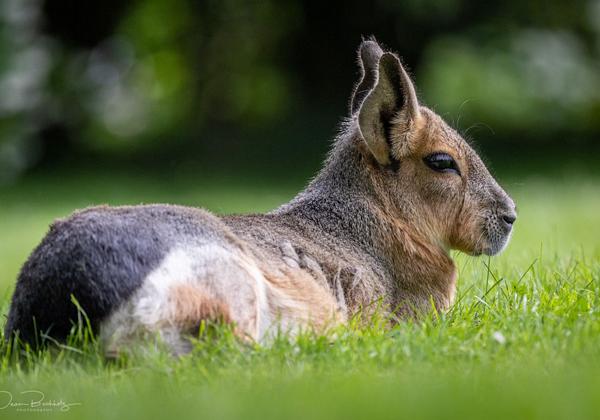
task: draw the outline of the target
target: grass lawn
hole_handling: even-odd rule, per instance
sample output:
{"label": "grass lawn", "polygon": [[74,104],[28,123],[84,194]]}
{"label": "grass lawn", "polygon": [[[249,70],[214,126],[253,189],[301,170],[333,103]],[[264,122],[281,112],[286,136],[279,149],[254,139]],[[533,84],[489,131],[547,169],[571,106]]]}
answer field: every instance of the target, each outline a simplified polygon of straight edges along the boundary
{"label": "grass lawn", "polygon": [[[282,339],[269,348],[239,344],[225,328],[210,332],[211,338],[198,342],[192,355],[175,360],[158,351],[109,363],[102,359],[94,346],[33,354],[12,355],[10,347],[0,344],[0,418],[38,418],[51,415],[61,418],[174,418],[222,419],[473,418],[479,419],[502,418],[551,419],[599,418],[600,412],[600,178],[558,176],[551,179],[526,177],[502,183],[517,201],[519,216],[512,242],[505,253],[496,258],[472,258],[456,254],[460,272],[458,299],[451,312],[401,324],[389,331],[375,321],[369,328],[343,327],[328,336],[302,336],[294,341]],[[133,204],[159,201],[202,206],[217,212],[265,211],[290,198],[303,184],[292,180],[276,185],[262,181],[174,177],[168,179],[130,175],[83,173],[77,176],[50,175],[30,178],[16,186],[0,188],[0,304],[4,315],[18,270],[53,219],[90,204]],[[45,400],[77,405],[39,413],[8,405],[11,393],[14,403],[40,399],[39,392],[20,394],[29,390],[44,392]]]}

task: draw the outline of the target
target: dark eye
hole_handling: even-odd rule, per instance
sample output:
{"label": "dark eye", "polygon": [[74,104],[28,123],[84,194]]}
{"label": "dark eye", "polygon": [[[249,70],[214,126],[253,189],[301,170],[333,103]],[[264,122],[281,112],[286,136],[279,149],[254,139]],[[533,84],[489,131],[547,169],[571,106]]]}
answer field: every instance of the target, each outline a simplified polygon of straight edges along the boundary
{"label": "dark eye", "polygon": [[439,172],[453,172],[460,175],[460,172],[457,164],[453,158],[446,153],[437,152],[427,156],[424,159],[425,164],[432,169]]}

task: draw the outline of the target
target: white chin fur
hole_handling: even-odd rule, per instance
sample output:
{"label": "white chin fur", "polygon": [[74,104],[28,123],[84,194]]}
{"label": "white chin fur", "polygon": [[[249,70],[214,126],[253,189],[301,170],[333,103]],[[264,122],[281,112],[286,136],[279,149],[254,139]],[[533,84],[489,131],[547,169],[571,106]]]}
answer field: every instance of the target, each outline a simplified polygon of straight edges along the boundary
{"label": "white chin fur", "polygon": [[512,228],[511,231],[499,241],[497,241],[493,243],[482,252],[485,254],[491,256],[497,255],[504,251],[510,241],[512,234]]}

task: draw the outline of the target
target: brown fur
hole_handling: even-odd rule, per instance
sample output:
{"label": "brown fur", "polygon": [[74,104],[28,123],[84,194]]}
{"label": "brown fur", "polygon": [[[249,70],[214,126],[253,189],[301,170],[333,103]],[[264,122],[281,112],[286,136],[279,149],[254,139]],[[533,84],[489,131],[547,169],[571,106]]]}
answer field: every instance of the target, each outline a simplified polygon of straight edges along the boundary
{"label": "brown fur", "polygon": [[218,321],[227,323],[231,322],[230,308],[221,300],[208,296],[197,288],[190,285],[181,284],[174,286],[170,292],[171,306],[173,309],[172,322],[180,329],[185,331],[198,330],[198,323],[202,320]]}
{"label": "brown fur", "polygon": [[[281,243],[289,243],[296,252],[309,256],[321,269],[319,275],[306,267],[300,267],[307,274],[305,282],[283,282],[291,288],[301,287],[295,294],[301,296],[325,275],[328,287],[320,290],[325,295],[331,295],[340,283],[347,317],[379,300],[383,301],[392,313],[399,315],[416,313],[430,308],[432,303],[440,310],[448,309],[454,299],[457,275],[449,250],[455,248],[474,255],[497,252],[508,237],[489,231],[488,225],[497,228],[500,216],[514,214],[514,203],[498,185],[470,146],[437,115],[426,107],[417,105],[411,82],[395,57],[366,41],[361,48],[361,62],[365,79],[357,86],[364,90],[371,83],[372,95],[356,94],[352,109],[354,114],[338,139],[323,170],[309,186],[290,203],[265,216],[226,217],[224,221],[254,250],[257,261],[268,261],[269,267],[284,267],[294,258],[279,249]],[[425,158],[433,153],[446,153],[452,157],[460,169],[460,174],[435,172],[423,162]],[[392,99],[395,95],[407,95],[404,105],[394,110],[398,101]],[[385,68],[377,68],[379,57],[386,57]],[[387,129],[377,118],[389,117]],[[388,82],[373,87],[387,76]],[[371,117],[377,119],[374,126],[369,126]],[[364,107],[372,108],[363,114]]]}

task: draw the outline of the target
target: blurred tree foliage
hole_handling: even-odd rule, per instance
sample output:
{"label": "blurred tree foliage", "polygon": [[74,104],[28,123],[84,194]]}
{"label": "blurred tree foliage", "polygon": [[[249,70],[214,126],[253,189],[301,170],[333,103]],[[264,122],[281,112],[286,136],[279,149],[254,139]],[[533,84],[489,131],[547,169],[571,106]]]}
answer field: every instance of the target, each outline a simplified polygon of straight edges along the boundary
{"label": "blurred tree foliage", "polygon": [[279,153],[321,151],[326,144],[323,138],[313,138],[316,124],[331,125],[346,112],[346,103],[356,76],[355,49],[362,35],[372,35],[398,51],[414,75],[423,101],[480,141],[541,148],[553,144],[592,144],[600,133],[600,0],[510,0],[494,3],[471,0],[377,0],[373,2],[276,0],[151,0],[124,2],[113,0],[1,0],[0,9],[0,180],[10,180],[41,163],[87,154],[102,159],[189,153],[190,149],[201,150],[208,160],[235,150],[242,160],[252,151],[276,148]]}

